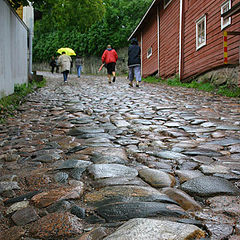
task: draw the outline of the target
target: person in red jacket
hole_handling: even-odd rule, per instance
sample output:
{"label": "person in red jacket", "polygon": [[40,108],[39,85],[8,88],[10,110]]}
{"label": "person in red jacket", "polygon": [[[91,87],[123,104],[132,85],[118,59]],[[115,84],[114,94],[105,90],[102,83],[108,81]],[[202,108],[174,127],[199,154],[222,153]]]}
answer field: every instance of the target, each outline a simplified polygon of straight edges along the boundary
{"label": "person in red jacket", "polygon": [[118,57],[117,53],[113,48],[112,50],[111,45],[108,45],[106,50],[104,52],[102,56],[102,63],[105,64],[105,65],[107,69],[109,84],[111,84],[111,77],[113,74],[113,82],[115,82],[116,78],[116,73],[115,69],[116,63],[118,59]]}

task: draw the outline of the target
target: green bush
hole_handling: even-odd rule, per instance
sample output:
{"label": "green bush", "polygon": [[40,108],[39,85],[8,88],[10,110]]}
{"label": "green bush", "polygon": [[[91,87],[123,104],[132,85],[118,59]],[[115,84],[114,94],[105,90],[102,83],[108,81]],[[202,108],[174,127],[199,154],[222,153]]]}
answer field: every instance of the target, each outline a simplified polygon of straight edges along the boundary
{"label": "green bush", "polygon": [[207,92],[211,92],[220,95],[230,97],[240,97],[240,89],[239,87],[226,85],[218,87],[209,82],[198,82],[195,80],[189,83],[182,83],[179,78],[180,77],[176,75],[175,77],[167,79],[168,80],[161,80],[160,78],[154,77],[148,77],[143,79],[143,81],[150,83],[155,83],[166,84],[170,86],[183,87],[188,88],[192,88]]}
{"label": "green bush", "polygon": [[161,79],[154,76],[150,76],[148,77],[143,79],[144,82],[153,83],[157,83],[161,82]]}

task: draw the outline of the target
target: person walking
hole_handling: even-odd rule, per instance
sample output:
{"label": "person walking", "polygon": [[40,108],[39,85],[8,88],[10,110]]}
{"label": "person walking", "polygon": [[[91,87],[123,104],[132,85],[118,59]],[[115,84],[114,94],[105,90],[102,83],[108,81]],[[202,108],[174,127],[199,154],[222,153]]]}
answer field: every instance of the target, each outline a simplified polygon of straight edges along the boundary
{"label": "person walking", "polygon": [[72,60],[70,56],[66,55],[66,52],[63,51],[61,56],[58,59],[58,63],[60,67],[61,65],[61,72],[63,73],[64,83],[68,83],[67,82],[68,75],[70,71],[71,65]]}
{"label": "person walking", "polygon": [[132,38],[131,41],[131,43],[128,49],[128,60],[129,76],[129,80],[130,82],[129,84],[132,88],[133,86],[133,81],[135,76],[136,80],[136,87],[139,87],[139,85],[141,81],[141,49],[136,38]]}
{"label": "person walking", "polygon": [[50,63],[52,75],[54,72],[54,70],[57,65],[56,62],[54,55],[53,57],[52,55]]}
{"label": "person walking", "polygon": [[56,73],[59,73],[59,67],[58,60],[59,56],[57,56],[56,59]]}
{"label": "person walking", "polygon": [[78,54],[75,61],[75,64],[77,71],[78,78],[80,78],[82,69],[83,61],[82,59]]}
{"label": "person walking", "polygon": [[[115,82],[116,78],[116,73],[115,69],[117,60],[118,60],[118,56],[116,51],[110,47],[112,46],[110,45],[108,45],[107,48],[102,55],[102,62],[104,65],[104,62],[107,69],[108,77],[108,81],[110,85],[111,83],[111,82]],[[111,76],[113,76],[113,80],[111,81]]]}

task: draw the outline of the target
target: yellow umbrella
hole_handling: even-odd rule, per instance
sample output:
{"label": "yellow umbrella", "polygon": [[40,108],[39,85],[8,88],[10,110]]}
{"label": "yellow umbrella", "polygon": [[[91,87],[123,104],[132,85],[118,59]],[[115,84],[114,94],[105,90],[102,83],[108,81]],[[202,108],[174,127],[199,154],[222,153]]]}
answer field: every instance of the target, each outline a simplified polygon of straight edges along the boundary
{"label": "yellow umbrella", "polygon": [[56,51],[61,54],[63,53],[61,52],[64,52],[68,55],[70,56],[75,55],[76,55],[76,54],[73,49],[69,48],[61,48]]}

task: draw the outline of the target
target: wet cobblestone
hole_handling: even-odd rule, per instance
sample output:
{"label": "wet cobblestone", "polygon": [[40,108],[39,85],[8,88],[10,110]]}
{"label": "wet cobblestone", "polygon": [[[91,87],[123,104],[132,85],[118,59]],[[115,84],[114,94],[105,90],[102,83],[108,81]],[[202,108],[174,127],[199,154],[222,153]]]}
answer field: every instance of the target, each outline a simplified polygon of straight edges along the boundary
{"label": "wet cobblestone", "polygon": [[[82,76],[78,78],[71,73],[68,83],[64,85],[62,75],[40,72],[47,80],[47,86],[29,95],[27,101],[20,108],[16,116],[7,119],[6,124],[0,124],[0,240],[23,239],[56,239],[60,240],[95,239],[136,240],[147,239],[173,239],[178,235],[178,239],[240,239],[239,231],[240,193],[240,100],[220,96],[191,89],[143,83],[138,88],[129,86],[126,77],[117,77],[116,82],[109,85],[106,76]],[[178,234],[172,230],[177,228]]]}

